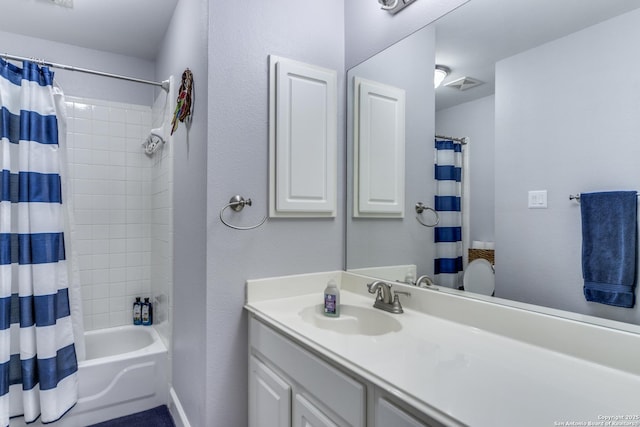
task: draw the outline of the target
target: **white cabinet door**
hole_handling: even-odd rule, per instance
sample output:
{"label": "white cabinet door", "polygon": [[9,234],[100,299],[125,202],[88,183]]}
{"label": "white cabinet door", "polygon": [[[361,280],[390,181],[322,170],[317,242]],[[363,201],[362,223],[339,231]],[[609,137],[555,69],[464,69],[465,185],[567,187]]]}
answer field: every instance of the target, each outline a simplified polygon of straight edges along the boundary
{"label": "white cabinet door", "polygon": [[271,55],[270,60],[270,213],[271,217],[335,217],[337,202],[337,71]]}
{"label": "white cabinet door", "polygon": [[296,394],[294,402],[293,415],[294,418],[293,423],[293,427],[339,427],[335,423],[330,420],[326,415],[311,402],[302,395]]}
{"label": "white cabinet door", "polygon": [[252,319],[249,326],[250,344],[254,351],[274,365],[289,379],[295,394],[305,391],[304,396],[314,396],[310,399],[322,406],[324,414],[335,420],[340,420],[340,425],[356,427],[366,427],[366,392],[364,384],[331,365],[316,355],[312,354],[278,332],[259,321]]}
{"label": "white cabinet door", "polygon": [[377,399],[375,411],[375,427],[428,427],[428,425],[419,421],[401,409],[384,398],[381,397]]}
{"label": "white cabinet door", "polygon": [[272,370],[253,356],[250,356],[249,367],[249,427],[291,427],[291,387]]}
{"label": "white cabinet door", "polygon": [[356,77],[355,76],[354,91],[354,217],[389,217],[396,218],[404,216],[405,184],[405,91],[401,89]]}

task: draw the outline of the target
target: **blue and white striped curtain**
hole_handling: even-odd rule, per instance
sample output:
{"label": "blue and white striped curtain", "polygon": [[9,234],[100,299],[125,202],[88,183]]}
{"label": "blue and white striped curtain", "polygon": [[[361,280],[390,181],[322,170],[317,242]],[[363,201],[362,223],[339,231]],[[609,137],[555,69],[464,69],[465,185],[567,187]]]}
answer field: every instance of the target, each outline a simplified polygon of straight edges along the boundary
{"label": "blue and white striped curtain", "polygon": [[436,284],[456,289],[460,287],[462,279],[463,263],[462,222],[461,204],[462,194],[462,144],[451,140],[435,140],[435,172],[436,188],[434,206],[440,218],[439,224],[434,229],[434,240],[436,248],[436,256],[434,262],[434,280]]}
{"label": "blue and white striped curtain", "polygon": [[0,427],[8,426],[10,417],[24,415],[26,422],[34,422],[39,416],[44,423],[55,421],[64,415],[77,401],[77,361],[70,310],[64,231],[65,221],[62,203],[62,183],[60,171],[59,122],[65,123],[61,90],[53,86],[53,74],[48,68],[24,61],[22,69],[0,58],[0,161],[2,166],[0,182]]}

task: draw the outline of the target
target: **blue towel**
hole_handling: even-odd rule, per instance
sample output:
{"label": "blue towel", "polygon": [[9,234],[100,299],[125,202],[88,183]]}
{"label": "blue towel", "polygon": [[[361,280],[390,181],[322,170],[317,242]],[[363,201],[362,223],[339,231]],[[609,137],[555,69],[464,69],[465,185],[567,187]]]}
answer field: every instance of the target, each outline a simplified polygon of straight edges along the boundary
{"label": "blue towel", "polygon": [[637,191],[616,191],[615,192],[585,193],[580,195],[582,226],[582,263],[584,283],[584,293],[586,300],[615,306],[631,308],[635,303],[634,290],[636,279],[637,205]]}

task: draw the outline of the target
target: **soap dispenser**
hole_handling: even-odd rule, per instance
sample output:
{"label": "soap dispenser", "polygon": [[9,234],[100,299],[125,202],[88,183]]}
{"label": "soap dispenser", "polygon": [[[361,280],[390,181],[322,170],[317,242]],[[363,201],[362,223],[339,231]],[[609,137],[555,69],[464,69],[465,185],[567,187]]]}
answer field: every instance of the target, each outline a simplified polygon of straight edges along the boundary
{"label": "soap dispenser", "polygon": [[331,317],[339,317],[340,311],[340,292],[338,288],[334,279],[330,279],[324,291],[324,315]]}
{"label": "soap dispenser", "polygon": [[408,270],[406,274],[404,279],[404,283],[411,285],[416,285],[416,283],[415,281],[414,276],[411,270]]}

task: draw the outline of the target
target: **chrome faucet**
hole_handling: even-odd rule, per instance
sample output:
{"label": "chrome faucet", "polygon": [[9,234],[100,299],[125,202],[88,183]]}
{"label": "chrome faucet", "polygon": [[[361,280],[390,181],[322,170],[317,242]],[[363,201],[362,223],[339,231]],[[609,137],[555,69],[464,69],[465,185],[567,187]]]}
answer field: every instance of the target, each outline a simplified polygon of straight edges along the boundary
{"label": "chrome faucet", "polygon": [[374,303],[374,307],[386,311],[397,314],[403,313],[403,309],[400,303],[398,294],[402,294],[410,296],[410,292],[397,291],[393,291],[393,298],[392,295],[391,285],[381,280],[377,280],[367,285],[369,293],[376,294],[376,298]]}
{"label": "chrome faucet", "polygon": [[427,275],[422,275],[416,280],[415,285],[415,286],[423,288],[431,288],[437,290],[437,287],[434,286],[435,284],[431,278]]}
{"label": "chrome faucet", "polygon": [[368,284],[367,285],[369,293],[377,293],[376,301],[380,301],[386,304],[390,304],[392,300],[391,299],[391,287],[388,283],[378,280]]}

